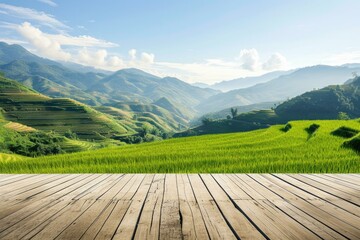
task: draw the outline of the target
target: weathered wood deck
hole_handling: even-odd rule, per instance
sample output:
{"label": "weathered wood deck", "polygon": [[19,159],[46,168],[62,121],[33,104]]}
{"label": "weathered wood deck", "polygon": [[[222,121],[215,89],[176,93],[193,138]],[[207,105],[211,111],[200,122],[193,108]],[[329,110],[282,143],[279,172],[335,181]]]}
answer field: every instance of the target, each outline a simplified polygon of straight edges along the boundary
{"label": "weathered wood deck", "polygon": [[314,239],[318,238],[329,239],[360,239],[360,175],[352,174],[297,175],[274,174],[189,174],[146,175],[134,174],[54,174],[52,175],[0,175],[0,239],[124,239],[234,239]]}

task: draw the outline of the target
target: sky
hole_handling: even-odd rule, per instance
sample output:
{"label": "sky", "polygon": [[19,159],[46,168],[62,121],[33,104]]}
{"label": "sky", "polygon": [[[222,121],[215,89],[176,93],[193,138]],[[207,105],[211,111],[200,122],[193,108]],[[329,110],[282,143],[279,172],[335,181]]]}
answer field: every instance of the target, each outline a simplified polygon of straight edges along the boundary
{"label": "sky", "polygon": [[75,62],[84,65],[112,71],[133,67],[161,76],[173,76],[190,83],[199,82],[210,84],[224,80],[260,75],[274,70],[284,70],[320,64],[339,65],[346,63],[360,62],[360,0],[304,0],[300,1],[282,0],[137,0],[128,1],[117,0],[0,0],[0,41],[19,44],[35,54],[54,60]]}

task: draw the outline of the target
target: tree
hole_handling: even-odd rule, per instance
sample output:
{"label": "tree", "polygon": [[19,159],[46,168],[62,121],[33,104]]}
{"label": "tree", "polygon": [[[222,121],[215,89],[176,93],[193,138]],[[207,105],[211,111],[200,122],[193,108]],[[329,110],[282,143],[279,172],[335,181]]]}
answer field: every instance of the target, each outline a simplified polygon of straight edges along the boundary
{"label": "tree", "polygon": [[230,120],[231,118],[231,116],[229,115],[227,115],[227,119]]}
{"label": "tree", "polygon": [[232,108],[230,109],[231,111],[232,118],[235,118],[237,116],[237,112],[238,112],[237,108]]}
{"label": "tree", "polygon": [[146,135],[150,132],[150,128],[146,125],[145,124],[139,132],[139,135],[144,138],[145,136],[146,138]]}
{"label": "tree", "polygon": [[341,120],[349,120],[350,118],[347,113],[343,112],[339,112],[338,115],[338,119]]}
{"label": "tree", "polygon": [[208,126],[212,121],[212,119],[206,117],[202,119],[202,123],[204,126]]}

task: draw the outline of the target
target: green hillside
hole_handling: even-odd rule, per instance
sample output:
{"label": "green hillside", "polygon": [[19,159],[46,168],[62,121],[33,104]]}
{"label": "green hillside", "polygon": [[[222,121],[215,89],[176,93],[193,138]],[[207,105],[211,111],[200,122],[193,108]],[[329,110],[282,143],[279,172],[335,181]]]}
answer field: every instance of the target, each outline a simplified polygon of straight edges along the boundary
{"label": "green hillside", "polygon": [[16,60],[0,66],[0,71],[4,72],[6,77],[14,79],[27,86],[43,94],[53,97],[70,97],[81,102],[93,105],[98,105],[100,100],[85,91],[88,85],[94,84],[99,80],[105,76],[99,73],[79,73],[66,68],[59,64],[55,65],[47,65],[36,62],[27,62],[20,60]]}
{"label": "green hillside", "polygon": [[128,131],[113,119],[85,105],[70,99],[53,99],[37,93],[32,90],[27,88],[15,81],[0,77],[0,106],[3,110],[3,115],[6,120],[21,123],[39,130],[50,131],[54,131],[58,133],[63,134],[69,130],[77,134],[80,139],[91,139],[100,140],[111,136],[115,134],[124,134]]}
{"label": "green hillside", "polygon": [[165,97],[169,100],[176,106],[182,106],[187,108],[188,110],[181,113],[186,114],[188,119],[192,117],[196,112],[193,108],[201,102],[218,92],[216,90],[199,88],[186,83],[178,79],[169,77],[161,78],[147,73],[137,69],[123,69],[103,78],[102,80],[89,87],[88,92],[95,96],[101,95],[114,100],[127,102],[132,101],[137,101],[143,103],[151,103]]}
{"label": "green hillside", "polygon": [[307,172],[328,172],[337,173],[360,172],[360,157],[359,153],[360,135],[351,136],[335,133],[351,128],[351,132],[360,132],[360,120],[318,120],[316,121],[294,121],[286,125],[278,125],[265,129],[241,133],[211,135],[174,139],[158,142],[103,149],[78,153],[28,159],[14,159],[0,162],[0,168],[3,173],[63,173],[100,172],[155,173],[172,173],[197,172],[207,173],[212,172],[231,173],[290,172],[294,173]]}
{"label": "green hillside", "polygon": [[[227,112],[230,116],[230,109],[224,110],[213,115],[209,114],[204,116],[205,119],[204,124],[177,134],[174,136],[185,136],[205,134],[247,131],[261,128],[265,128],[271,125],[278,124],[283,124],[292,120],[332,119],[351,118],[356,118],[360,117],[360,77],[357,77],[346,83],[347,84],[329,86],[321,89],[308,92],[284,102],[274,108],[266,110],[258,110],[245,113],[241,113],[231,119],[207,119],[210,115],[210,118]],[[242,111],[241,106],[236,109]]]}
{"label": "green hillside", "polygon": [[336,119],[340,112],[346,113],[350,118],[356,118],[360,116],[360,77],[353,79],[346,84],[326,87],[321,89],[305,93],[288,101],[287,101],[280,105],[275,110],[277,115],[284,119]]}

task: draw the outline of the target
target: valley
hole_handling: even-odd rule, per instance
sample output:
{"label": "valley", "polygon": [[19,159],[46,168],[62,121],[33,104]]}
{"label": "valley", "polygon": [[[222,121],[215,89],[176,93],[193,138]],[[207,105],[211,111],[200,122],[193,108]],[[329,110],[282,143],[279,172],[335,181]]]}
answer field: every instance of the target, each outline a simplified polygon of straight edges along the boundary
{"label": "valley", "polygon": [[[59,173],[112,172],[147,173],[219,172],[359,172],[357,161],[359,152],[360,112],[358,98],[359,78],[352,76],[358,65],[334,67],[318,66],[270,73],[263,76],[225,81],[221,84],[196,87],[172,77],[159,77],[137,69],[125,69],[114,72],[106,72],[88,68],[84,71],[79,65],[63,64],[38,57],[20,46],[0,43],[0,72],[0,87],[1,133],[0,144],[1,158],[0,165],[2,173]],[[342,133],[345,128],[353,134],[332,134],[337,131]],[[317,126],[313,132],[308,132],[313,126]],[[240,89],[228,89],[232,86]]]}

